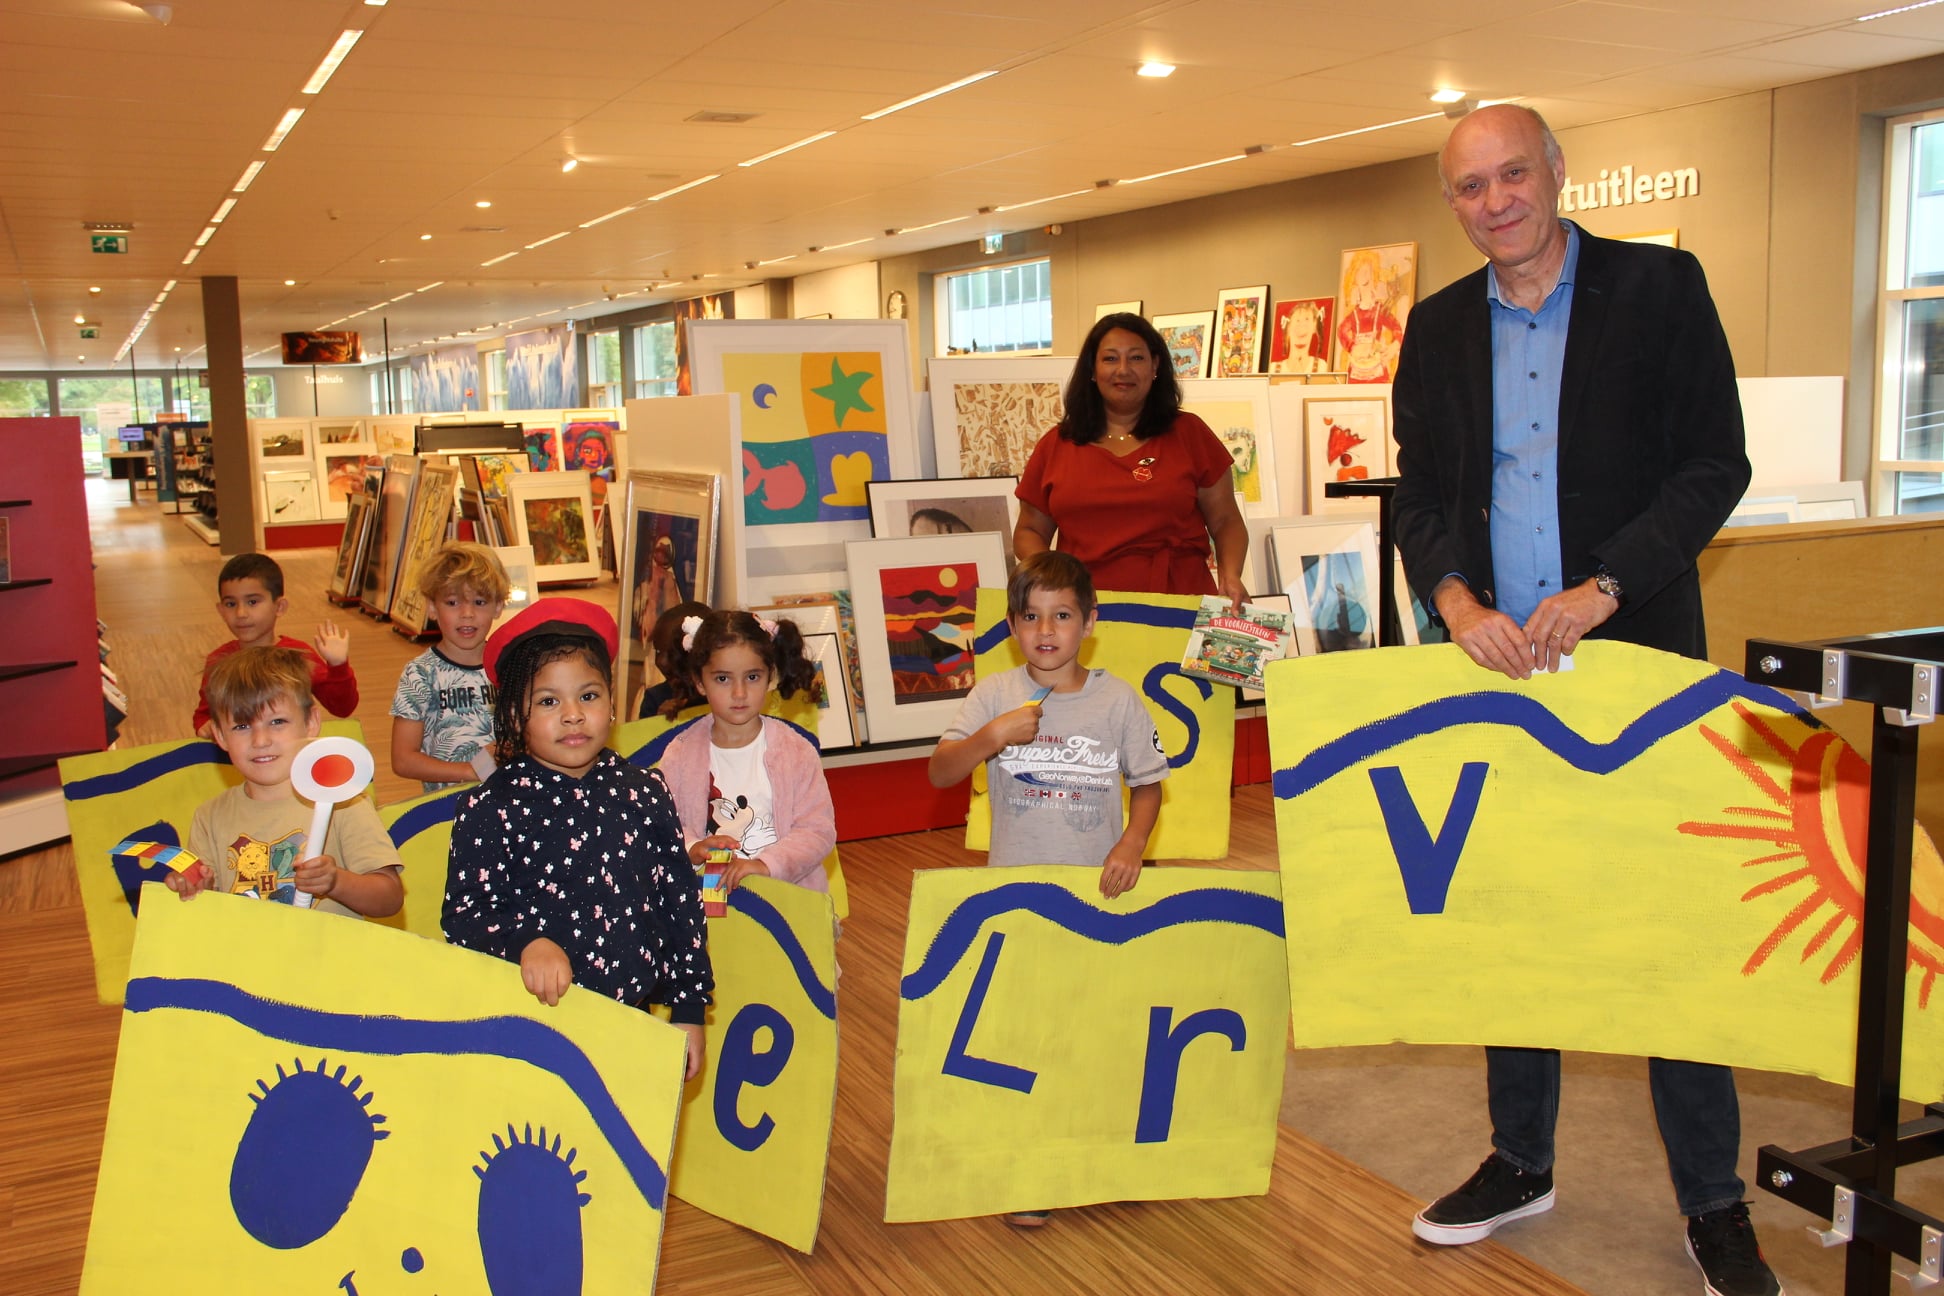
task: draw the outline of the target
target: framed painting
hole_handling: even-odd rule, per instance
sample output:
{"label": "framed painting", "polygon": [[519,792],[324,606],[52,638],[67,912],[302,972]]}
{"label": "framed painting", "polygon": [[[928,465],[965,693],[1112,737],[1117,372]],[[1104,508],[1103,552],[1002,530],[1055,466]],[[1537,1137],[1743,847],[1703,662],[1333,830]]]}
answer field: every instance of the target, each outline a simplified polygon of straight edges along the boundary
{"label": "framed painting", "polygon": [[601,575],[592,530],[593,513],[588,473],[575,472],[515,474],[509,485],[514,542],[533,548],[536,566],[536,578],[539,583],[595,580]]}
{"label": "framed painting", "polygon": [[445,544],[453,532],[460,472],[455,464],[425,464],[409,510],[405,542],[400,557],[397,589],[390,608],[391,621],[409,636],[424,634],[430,620],[430,601],[418,589],[419,573],[433,552]]}
{"label": "framed painting", "polygon": [[805,633],[804,640],[806,654],[816,666],[820,695],[818,703],[817,734],[820,751],[827,751],[855,746],[857,742],[853,725],[855,710],[850,696],[847,669],[842,659],[843,649],[841,636],[835,633]]}
{"label": "framed painting", "polygon": [[509,595],[500,615],[493,624],[494,629],[527,608],[539,595],[532,548],[525,545],[493,545],[492,549],[506,572],[509,583]]}
{"label": "framed painting", "polygon": [[1323,521],[1276,529],[1272,534],[1278,576],[1283,592],[1289,595],[1300,655],[1377,647],[1378,563],[1375,526],[1369,521]]}
{"label": "framed painting", "polygon": [[332,574],[327,584],[327,593],[334,599],[353,601],[358,597],[358,585],[365,548],[368,542],[374,514],[374,500],[361,490],[348,499],[345,522]]}
{"label": "framed painting", "polygon": [[298,418],[259,418],[250,420],[249,424],[256,456],[265,469],[276,468],[291,469],[310,459],[310,420]]}
{"label": "framed painting", "polygon": [[1261,286],[1220,290],[1217,303],[1217,343],[1215,374],[1225,377],[1262,373],[1265,336],[1264,320],[1268,305],[1268,286]]}
{"label": "framed painting", "polygon": [[856,624],[849,589],[778,596],[771,604],[748,609],[754,614],[775,619],[786,617],[796,622],[805,633],[825,632],[825,627],[834,625],[842,644],[841,662],[845,668],[852,708],[855,740],[860,743],[868,740],[868,728],[864,709],[862,673],[858,661]]}
{"label": "framed painting", "polygon": [[416,448],[416,422],[413,416],[372,417],[367,423],[370,439],[380,456],[395,454],[413,454]]}
{"label": "framed painting", "polygon": [[1000,587],[1006,580],[1003,549],[998,536],[988,533],[852,541],[845,545],[857,619],[858,649],[871,735],[876,742],[934,738],[944,731],[973,685],[976,591],[980,586]]}
{"label": "framed painting", "polygon": [[1097,322],[1111,314],[1124,313],[1139,315],[1143,313],[1143,302],[1140,298],[1134,300],[1096,304],[1094,320]]}
{"label": "framed painting", "polygon": [[527,458],[527,470],[533,472],[547,472],[561,470],[564,466],[560,444],[559,427],[552,425],[522,424],[523,436]]}
{"label": "framed painting", "polygon": [[626,510],[621,513],[619,622],[623,631],[617,673],[631,717],[641,691],[662,681],[662,676],[654,661],[652,631],[661,614],[687,601],[710,604],[715,592],[720,511],[720,478],[718,474],[638,469],[626,475]]}
{"label": "framed painting", "polygon": [[261,477],[264,510],[263,521],[267,524],[318,520],[319,504],[315,478],[308,465],[291,470],[279,470],[267,466]]}
{"label": "framed painting", "polygon": [[1277,480],[1269,379],[1265,377],[1182,381],[1182,409],[1204,419],[1234,458],[1234,487],[1246,516],[1274,516],[1281,510]]}
{"label": "framed painting", "polygon": [[1211,311],[1155,315],[1151,320],[1168,350],[1177,378],[1204,378],[1209,376],[1214,349],[1213,344],[1215,313]]}
{"label": "framed painting", "polygon": [[1331,324],[1335,317],[1334,297],[1285,299],[1275,303],[1270,318],[1268,371],[1273,374],[1311,375],[1329,373],[1332,333]]}
{"label": "framed painting", "polygon": [[935,358],[928,362],[929,396],[937,473],[941,478],[1018,477],[1039,440],[1064,417],[1063,392],[1075,364],[1074,357],[1030,357],[1006,358],[963,356]]}
{"label": "framed painting", "polygon": [[361,446],[371,443],[361,419],[317,419],[312,423],[317,446]]}
{"label": "framed painting", "polygon": [[589,472],[592,497],[597,508],[606,502],[610,485],[617,480],[618,442],[621,426],[618,413],[612,410],[570,410],[565,413],[565,421],[560,434],[564,467]]}
{"label": "framed painting", "polygon": [[1308,509],[1311,514],[1368,510],[1369,503],[1356,499],[1327,499],[1323,488],[1327,482],[1362,480],[1388,475],[1388,405],[1381,397],[1330,397],[1311,398],[1304,402],[1305,460],[1308,484]]}
{"label": "framed painting", "polygon": [[412,454],[394,454],[386,458],[377,494],[360,591],[361,602],[367,611],[380,618],[387,618],[394,591],[399,557],[405,537],[411,500],[423,462]]}
{"label": "framed painting", "polygon": [[504,499],[507,481],[513,473],[526,470],[528,462],[522,457],[510,454],[479,454],[472,457],[478,469],[480,479],[479,488],[486,497]]}
{"label": "framed painting", "polygon": [[1389,383],[1394,381],[1404,329],[1415,298],[1416,242],[1351,249],[1342,253],[1333,369],[1345,373],[1350,383]]}
{"label": "framed painting", "polygon": [[320,439],[317,448],[318,478],[322,486],[320,502],[321,516],[327,518],[345,517],[350,498],[363,493],[367,475],[374,468],[383,466],[375,443],[347,444],[325,442]]}
{"label": "framed painting", "polygon": [[1009,476],[969,479],[898,481],[874,481],[867,483],[873,538],[879,538],[995,532],[1002,537],[1007,573],[1015,566],[1011,537],[1018,518],[1018,502],[1013,493],[1019,479]]}

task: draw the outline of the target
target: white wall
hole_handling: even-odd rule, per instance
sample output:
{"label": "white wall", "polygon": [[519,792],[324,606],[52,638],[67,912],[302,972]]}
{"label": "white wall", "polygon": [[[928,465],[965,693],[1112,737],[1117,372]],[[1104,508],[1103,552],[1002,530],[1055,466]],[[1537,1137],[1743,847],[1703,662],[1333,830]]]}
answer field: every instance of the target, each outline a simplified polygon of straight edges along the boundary
{"label": "white wall", "polygon": [[827,314],[836,319],[878,319],[883,313],[877,262],[866,262],[798,276],[793,281],[793,314],[798,319]]}

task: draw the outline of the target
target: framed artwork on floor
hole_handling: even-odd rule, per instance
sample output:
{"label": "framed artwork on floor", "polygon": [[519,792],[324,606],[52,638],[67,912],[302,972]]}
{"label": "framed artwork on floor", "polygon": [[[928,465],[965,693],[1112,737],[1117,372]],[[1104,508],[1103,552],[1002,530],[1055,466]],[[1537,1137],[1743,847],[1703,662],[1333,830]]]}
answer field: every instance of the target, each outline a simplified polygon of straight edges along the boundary
{"label": "framed artwork on floor", "polygon": [[1280,510],[1270,396],[1270,381],[1265,377],[1185,380],[1181,383],[1183,409],[1203,419],[1229,451],[1234,460],[1234,488],[1246,516],[1275,516]]}
{"label": "framed artwork on floor", "polygon": [[509,583],[509,595],[500,615],[495,621],[492,628],[496,628],[528,607],[539,595],[532,549],[525,545],[490,545],[506,573]]}
{"label": "framed artwork on floor", "polygon": [[507,480],[516,472],[527,470],[527,462],[524,457],[511,454],[480,454],[471,456],[479,472],[479,490],[489,498],[505,498]]}
{"label": "framed artwork on floor", "polygon": [[818,704],[817,736],[820,750],[825,751],[855,746],[856,740],[853,724],[855,712],[850,698],[847,671],[842,658],[842,638],[836,633],[805,633],[805,654],[815,663],[821,692]]}
{"label": "framed artwork on floor", "polygon": [[607,409],[565,410],[565,423],[560,432],[564,467],[589,472],[592,497],[597,508],[606,503],[610,485],[616,481],[620,424],[618,412]]}
{"label": "framed artwork on floor", "polygon": [[1218,294],[1215,375],[1227,377],[1262,373],[1265,336],[1264,321],[1268,303],[1268,286],[1225,289]]}
{"label": "framed artwork on floor", "polygon": [[748,608],[754,614],[775,620],[785,618],[793,620],[805,633],[828,632],[828,627],[835,626],[842,648],[840,659],[846,671],[849,697],[853,710],[853,729],[855,742],[868,741],[868,728],[864,709],[862,673],[858,663],[856,625],[849,589],[833,591],[780,595],[769,605]]}
{"label": "framed artwork on floor", "polygon": [[928,362],[929,398],[937,475],[941,478],[1018,477],[1040,439],[1064,417],[1063,390],[1075,363],[1074,357],[959,357],[934,358]]}
{"label": "framed artwork on floor", "polygon": [[367,611],[380,618],[387,618],[394,591],[399,558],[405,538],[411,501],[423,462],[412,454],[387,455],[379,485],[360,589],[360,599]]}
{"label": "framed artwork on floor", "polygon": [[655,664],[651,638],[655,623],[665,611],[687,601],[710,604],[715,592],[720,510],[720,475],[712,473],[640,470],[626,474],[626,510],[619,515],[622,524],[619,608],[622,637],[617,673],[624,701],[635,708],[640,692],[663,679]]}
{"label": "framed artwork on floor", "polygon": [[250,420],[250,429],[257,458],[264,468],[293,468],[310,459],[310,420],[298,418],[261,418]]}
{"label": "framed artwork on floor", "polygon": [[374,500],[361,490],[349,499],[337,557],[326,590],[335,599],[356,600],[363,558],[374,517]]}
{"label": "framed artwork on floor", "polygon": [[418,589],[419,575],[430,555],[449,540],[453,530],[460,473],[456,466],[449,464],[427,464],[422,470],[409,512],[405,543],[400,558],[398,582],[390,613],[391,621],[411,637],[424,633],[430,621],[430,601]]}
{"label": "framed artwork on floor", "polygon": [[874,481],[867,483],[873,538],[994,532],[1002,537],[1007,572],[1015,566],[1011,537],[1018,518],[1017,480],[1015,476],[966,479],[899,481]]}
{"label": "framed artwork on floor", "polygon": [[380,456],[415,453],[416,445],[416,420],[414,416],[375,416],[366,421],[369,438]]}
{"label": "framed artwork on floor", "polygon": [[1388,405],[1379,397],[1332,396],[1304,400],[1305,461],[1308,484],[1308,510],[1312,514],[1369,510],[1369,503],[1360,499],[1329,499],[1324,492],[1326,482],[1364,480],[1388,475]]}
{"label": "framed artwork on floor", "polygon": [[1214,350],[1215,311],[1156,314],[1151,320],[1168,350],[1177,378],[1205,378],[1209,376]]}
{"label": "framed artwork on floor", "polygon": [[264,521],[269,524],[317,520],[319,513],[316,480],[308,465],[288,471],[267,468],[262,475]]}
{"label": "framed artwork on floor", "polygon": [[318,479],[321,484],[320,513],[323,518],[345,517],[349,499],[363,492],[367,475],[372,469],[383,466],[374,443],[350,444],[328,443],[320,440],[317,447]]}
{"label": "framed artwork on floor", "polygon": [[564,467],[558,427],[550,424],[523,424],[523,436],[527,458],[526,470],[533,472],[547,472],[560,470]]}
{"label": "framed artwork on floor", "polygon": [[989,532],[847,542],[845,546],[857,620],[858,648],[867,711],[873,742],[935,738],[944,731],[973,685],[976,590],[982,586],[999,587],[1007,580],[1000,538]]}
{"label": "framed artwork on floor", "polygon": [[1375,525],[1368,521],[1323,521],[1276,529],[1272,534],[1278,577],[1283,592],[1289,595],[1299,653],[1303,655],[1377,647],[1379,577]]}
{"label": "framed artwork on floor", "polygon": [[509,502],[515,542],[533,547],[537,579],[540,583],[595,580],[601,575],[592,530],[593,513],[588,473],[576,471],[553,473],[529,472],[515,475],[509,482]]}
{"label": "framed artwork on floor", "polygon": [[1310,375],[1329,373],[1333,321],[1335,317],[1335,299],[1327,296],[1281,300],[1275,303],[1271,317],[1269,335],[1269,373]]}
{"label": "framed artwork on floor", "polygon": [[1349,249],[1342,253],[1333,370],[1346,373],[1349,383],[1393,383],[1408,315],[1415,300],[1416,242]]}

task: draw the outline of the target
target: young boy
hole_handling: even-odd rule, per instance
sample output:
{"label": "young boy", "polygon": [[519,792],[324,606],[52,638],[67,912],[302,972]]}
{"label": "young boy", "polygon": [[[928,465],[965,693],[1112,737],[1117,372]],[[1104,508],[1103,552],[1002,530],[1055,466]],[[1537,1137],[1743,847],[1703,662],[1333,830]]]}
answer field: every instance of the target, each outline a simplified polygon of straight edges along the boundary
{"label": "young boy", "polygon": [[234,638],[208,654],[191,727],[198,737],[211,737],[211,710],[208,699],[208,680],[215,665],[241,649],[274,646],[299,651],[311,665],[311,693],[333,716],[350,717],[360,701],[356,679],[348,662],[350,639],[332,620],[320,624],[315,648],[277,633],[277,621],[288,609],[282,570],[275,561],[261,554],[249,553],[233,556],[220,571],[217,609]]}
{"label": "young boy", "polygon": [[395,913],[403,903],[399,856],[369,799],[361,796],[334,808],[324,843],[305,842],[313,810],[297,796],[291,781],[292,766],[301,748],[319,733],[321,719],[311,695],[312,665],[294,648],[243,648],[218,661],[205,684],[214,719],[213,739],[224,749],[245,781],[202,804],[194,814],[188,845],[200,861],[184,872],[170,874],[166,884],[186,900],[210,887],[229,893],[253,892],[260,898],[294,904],[298,891],[310,895],[313,907],[342,914],[382,917]]}
{"label": "young boy", "polygon": [[396,775],[421,780],[428,793],[476,779],[482,781],[493,772],[494,696],[483,666],[486,638],[511,592],[504,567],[490,549],[478,544],[459,542],[443,546],[428,557],[419,577],[419,591],[431,604],[441,637],[437,644],[409,663],[401,674],[392,704],[391,763]]}
{"label": "young boy", "polygon": [[[1138,882],[1143,850],[1157,817],[1168,764],[1155,727],[1134,689],[1104,670],[1086,670],[1077,657],[1095,624],[1096,596],[1084,565],[1066,553],[1047,551],[1022,562],[1008,585],[1008,625],[1028,664],[978,681],[930,758],[928,776],[935,787],[947,787],[966,779],[981,762],[987,764],[992,820],[989,865],[1060,864],[1101,865],[1101,893],[1111,899]],[[1124,783],[1130,790],[1128,815],[1123,826],[1119,791]]]}

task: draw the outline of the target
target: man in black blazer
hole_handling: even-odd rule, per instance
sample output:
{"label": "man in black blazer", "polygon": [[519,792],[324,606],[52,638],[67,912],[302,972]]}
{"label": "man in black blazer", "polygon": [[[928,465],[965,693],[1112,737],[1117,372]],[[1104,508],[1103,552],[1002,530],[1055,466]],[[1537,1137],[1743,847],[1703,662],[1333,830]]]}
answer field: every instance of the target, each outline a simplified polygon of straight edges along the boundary
{"label": "man in black blazer", "polygon": [[[1517,679],[1554,668],[1587,636],[1613,638],[1703,658],[1705,636],[1696,559],[1741,497],[1750,477],[1732,358],[1698,261],[1684,251],[1601,240],[1556,216],[1564,159],[1545,121],[1525,107],[1500,105],[1474,111],[1454,129],[1439,160],[1447,201],[1488,265],[1425,299],[1411,312],[1393,393],[1401,476],[1391,523],[1412,584],[1475,663]],[[1740,1123],[1732,1073],[1723,1066],[1651,1059],[1650,1085],[1679,1205],[1688,1222],[1688,1248],[1716,1296],[1772,1296],[1781,1290],[1759,1252],[1736,1171]],[[1453,1246],[1483,1239],[1501,1224],[1552,1208],[1553,1127],[1559,1095],[1559,1056],[1555,1050],[1487,1048],[1494,1151],[1469,1181],[1419,1212],[1413,1230],[1426,1241]]]}

